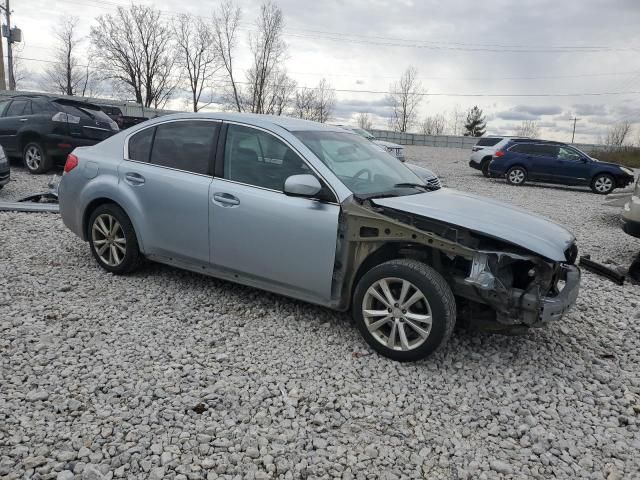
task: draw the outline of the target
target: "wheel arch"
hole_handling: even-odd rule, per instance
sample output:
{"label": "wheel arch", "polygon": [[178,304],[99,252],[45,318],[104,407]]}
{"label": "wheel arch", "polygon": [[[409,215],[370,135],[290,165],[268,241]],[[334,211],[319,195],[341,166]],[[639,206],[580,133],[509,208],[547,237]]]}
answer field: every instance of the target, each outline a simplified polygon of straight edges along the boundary
{"label": "wheel arch", "polygon": [[37,141],[42,139],[42,135],[35,131],[30,130],[28,131],[24,131],[19,134],[18,140],[19,150],[22,156],[24,149],[29,142],[33,141]]}
{"label": "wheel arch", "polygon": [[139,231],[132,217],[126,208],[119,202],[110,197],[104,196],[96,197],[88,203],[83,212],[82,219],[82,228],[83,240],[88,241],[89,237],[89,219],[92,213],[99,207],[106,204],[113,204],[123,210],[131,222],[141,252],[143,252],[143,246]]}

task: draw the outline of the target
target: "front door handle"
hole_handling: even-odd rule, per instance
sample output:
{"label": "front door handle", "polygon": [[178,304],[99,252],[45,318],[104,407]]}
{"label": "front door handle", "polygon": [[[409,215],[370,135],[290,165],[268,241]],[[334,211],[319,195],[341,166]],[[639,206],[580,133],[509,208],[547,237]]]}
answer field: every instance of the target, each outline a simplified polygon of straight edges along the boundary
{"label": "front door handle", "polygon": [[28,120],[28,118],[21,118],[20,121],[23,122],[27,122]]}
{"label": "front door handle", "polygon": [[213,196],[213,200],[214,202],[226,207],[239,205],[240,203],[239,199],[233,195],[227,193],[221,192],[216,192]]}
{"label": "front door handle", "polygon": [[145,178],[141,175],[137,173],[133,172],[127,172],[125,175],[125,181],[130,184],[135,186],[144,184],[145,182]]}

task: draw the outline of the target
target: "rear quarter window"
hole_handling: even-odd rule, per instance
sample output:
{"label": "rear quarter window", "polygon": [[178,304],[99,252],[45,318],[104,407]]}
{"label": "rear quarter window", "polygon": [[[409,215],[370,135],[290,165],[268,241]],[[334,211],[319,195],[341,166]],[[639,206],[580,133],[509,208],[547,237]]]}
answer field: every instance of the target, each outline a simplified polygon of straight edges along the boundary
{"label": "rear quarter window", "polygon": [[502,140],[501,138],[487,137],[489,138],[482,138],[477,142],[476,146],[480,146],[489,147],[494,146]]}

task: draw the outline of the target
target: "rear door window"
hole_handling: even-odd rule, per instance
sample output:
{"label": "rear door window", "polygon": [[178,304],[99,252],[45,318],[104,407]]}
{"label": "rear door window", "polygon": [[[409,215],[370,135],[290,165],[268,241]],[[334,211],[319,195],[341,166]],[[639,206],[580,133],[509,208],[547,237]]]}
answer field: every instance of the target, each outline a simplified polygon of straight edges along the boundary
{"label": "rear door window", "polygon": [[2,115],[2,114],[8,105],[10,101],[11,100],[4,100],[0,101],[0,115]]}
{"label": "rear door window", "polygon": [[156,131],[151,152],[150,163],[160,166],[206,175],[210,172],[209,165],[220,125],[216,122],[195,120],[193,121],[178,121],[161,124],[156,127]]}
{"label": "rear door window", "polygon": [[494,146],[502,140],[501,138],[488,137],[486,138],[482,138],[477,142],[476,146],[480,146],[489,147]]}
{"label": "rear door window", "polygon": [[14,100],[10,105],[7,110],[5,116],[9,117],[14,116],[18,116],[22,115],[29,102],[30,101],[24,100]]}
{"label": "rear door window", "polygon": [[128,159],[144,162],[148,162],[149,160],[155,128],[147,128],[135,134],[129,139],[128,146]]}

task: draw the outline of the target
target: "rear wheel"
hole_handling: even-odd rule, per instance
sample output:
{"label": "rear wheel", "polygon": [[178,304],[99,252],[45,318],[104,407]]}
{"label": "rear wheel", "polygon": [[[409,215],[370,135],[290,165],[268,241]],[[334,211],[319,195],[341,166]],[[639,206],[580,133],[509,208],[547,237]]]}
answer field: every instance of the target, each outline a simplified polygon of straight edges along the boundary
{"label": "rear wheel", "polygon": [[104,204],[97,207],[90,216],[88,228],[88,237],[92,254],[102,268],[115,274],[125,274],[134,270],[140,265],[141,257],[133,225],[124,211],[118,206],[114,204]]}
{"label": "rear wheel", "polygon": [[26,144],[23,150],[23,161],[25,166],[29,171],[30,173],[37,174],[44,173],[51,169],[52,165],[50,159],[42,145],[37,140]]}
{"label": "rear wheel", "polygon": [[509,169],[506,174],[506,178],[508,183],[514,185],[518,185],[516,186],[522,185],[526,182],[527,176],[527,172],[525,168],[520,166],[514,166]]}
{"label": "rear wheel", "polygon": [[357,285],[353,299],[352,312],[358,328],[367,343],[380,354],[397,361],[413,361],[425,358],[446,342],[452,333],[456,317],[455,301],[452,291],[442,276],[432,268],[418,261],[409,259],[399,259],[383,263],[373,268],[363,276]]}
{"label": "rear wheel", "polygon": [[609,194],[614,190],[615,186],[615,180],[611,175],[607,174],[599,174],[594,177],[591,184],[591,188],[594,193],[599,194]]}
{"label": "rear wheel", "polygon": [[491,158],[486,158],[482,161],[481,166],[481,170],[483,174],[485,177],[489,177],[489,165],[491,161]]}

